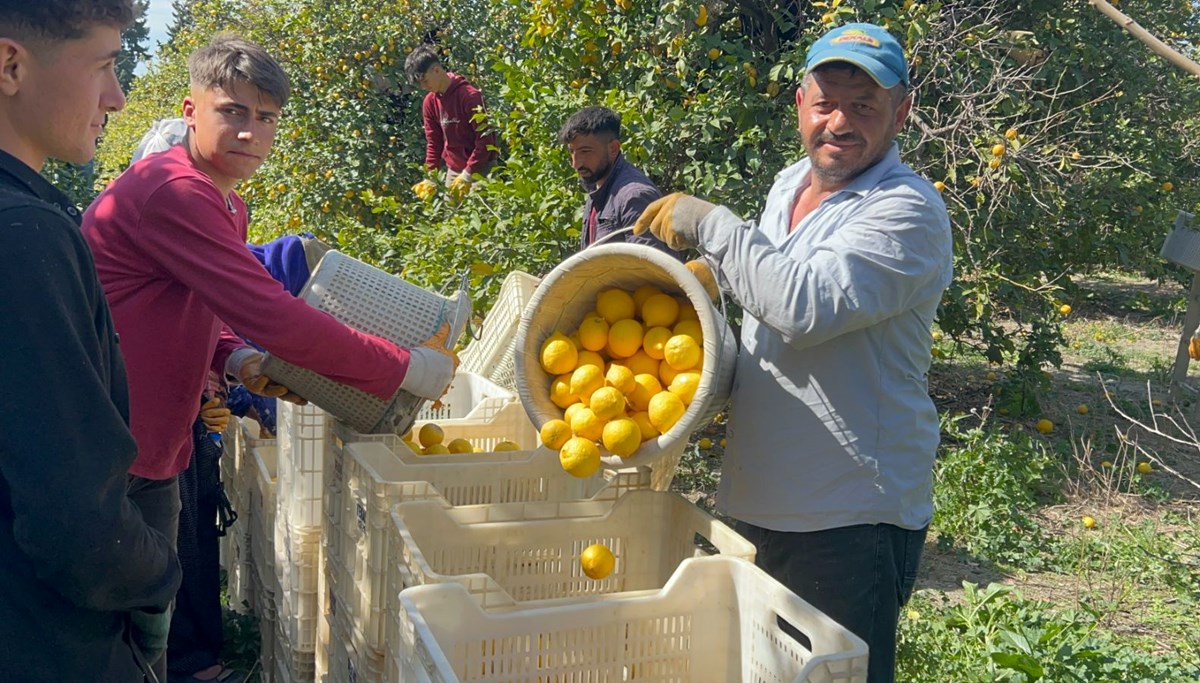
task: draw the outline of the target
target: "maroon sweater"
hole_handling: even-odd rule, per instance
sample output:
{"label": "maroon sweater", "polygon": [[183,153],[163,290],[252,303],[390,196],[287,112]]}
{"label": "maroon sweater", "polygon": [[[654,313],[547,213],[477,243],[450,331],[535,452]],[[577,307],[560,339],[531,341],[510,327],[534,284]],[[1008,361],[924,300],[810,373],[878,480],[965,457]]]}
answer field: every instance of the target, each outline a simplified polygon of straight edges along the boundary
{"label": "maroon sweater", "polygon": [[423,117],[427,146],[425,165],[430,169],[438,169],[447,166],[455,172],[486,174],[495,160],[496,152],[488,147],[496,145],[496,135],[487,129],[486,123],[471,120],[476,113],[485,111],[482,93],[464,78],[449,72],[450,84],[444,93],[428,92],[423,101]]}

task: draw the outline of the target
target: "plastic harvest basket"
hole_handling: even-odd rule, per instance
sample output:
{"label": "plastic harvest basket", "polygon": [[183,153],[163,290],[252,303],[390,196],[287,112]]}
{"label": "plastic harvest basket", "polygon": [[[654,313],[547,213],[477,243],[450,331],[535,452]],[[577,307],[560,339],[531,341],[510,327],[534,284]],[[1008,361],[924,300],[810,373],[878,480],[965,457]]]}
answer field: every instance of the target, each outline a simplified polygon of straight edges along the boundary
{"label": "plastic harvest basket", "polygon": [[[425,343],[445,322],[451,325],[451,343],[463,332],[471,312],[471,303],[464,291],[445,298],[336,251],[324,254],[299,296],[313,307],[328,313],[342,322],[360,331],[389,339],[404,348]],[[336,382],[314,372],[291,364],[268,353],[263,361],[262,372],[363,432],[406,431],[425,400],[401,390],[389,401],[383,401],[358,389]]]}
{"label": "plastic harvest basket", "polygon": [[460,355],[461,361],[460,371],[470,371],[481,375],[509,390],[516,391],[515,356],[516,333],[523,312],[539,283],[540,279],[520,271],[513,271],[505,278],[495,303],[483,320],[479,338],[467,345]]}
{"label": "plastic harvest basket", "polygon": [[686,442],[691,433],[706,423],[723,408],[731,392],[737,348],[735,335],[696,277],[676,259],[654,248],[635,244],[605,244],[591,247],[567,259],[543,279],[525,311],[517,334],[516,363],[518,390],[529,417],[538,430],[550,419],[562,419],[563,411],[548,397],[552,378],[540,365],[540,349],[546,338],[556,331],[569,335],[594,307],[596,295],[605,289],[616,288],[632,291],[643,285],[654,285],[666,293],[685,296],[696,310],[702,328],[704,359],[699,386],[686,412],[667,433],[645,443],[629,458],[620,458],[600,449],[605,462],[615,466],[650,465],[661,459],[678,455],[680,442]]}
{"label": "plastic harvest basket", "polygon": [[[393,662],[392,680],[412,682],[603,681],[645,680],[684,683],[754,683],[776,681],[791,683],[866,683],[867,645],[749,562],[741,559],[718,556],[684,560],[661,591],[608,594],[586,602],[510,610],[485,610],[461,584],[450,583],[410,588],[399,595],[399,653]],[[782,628],[779,621],[785,621],[806,636],[812,647],[805,647]]]}

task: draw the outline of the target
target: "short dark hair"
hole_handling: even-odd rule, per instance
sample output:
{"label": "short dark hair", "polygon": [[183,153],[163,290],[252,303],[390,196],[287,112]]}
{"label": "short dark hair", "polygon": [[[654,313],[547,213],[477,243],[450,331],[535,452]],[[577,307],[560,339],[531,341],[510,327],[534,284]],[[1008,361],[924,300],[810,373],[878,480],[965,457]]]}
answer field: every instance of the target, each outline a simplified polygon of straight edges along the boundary
{"label": "short dark hair", "polygon": [[188,60],[189,73],[192,86],[206,89],[219,87],[229,91],[236,82],[248,82],[276,101],[280,107],[286,105],[291,89],[290,78],[276,59],[260,46],[230,33],[222,33],[213,38],[209,44],[193,53]]}
{"label": "short dark hair", "polygon": [[[851,76],[866,72],[856,65],[849,62],[839,61],[834,61],[821,64],[806,73],[802,78],[800,87],[803,92],[807,92],[807,88],[811,83],[814,73],[839,70],[848,72]],[[909,88],[901,81],[888,90],[894,104],[898,105],[909,93]]]}
{"label": "short dark hair", "polygon": [[83,38],[95,24],[110,25],[124,30],[140,15],[140,8],[134,5],[133,0],[0,0],[0,36],[23,42],[56,42]]}
{"label": "short dark hair", "polygon": [[558,134],[558,143],[567,144],[579,135],[592,135],[607,133],[614,139],[620,140],[621,134],[621,118],[616,112],[608,108],[600,106],[589,106],[577,112],[568,119]]}
{"label": "short dark hair", "polygon": [[434,66],[443,64],[435,46],[428,44],[422,44],[417,47],[406,57],[404,70],[407,77],[411,83],[417,84],[428,70]]}

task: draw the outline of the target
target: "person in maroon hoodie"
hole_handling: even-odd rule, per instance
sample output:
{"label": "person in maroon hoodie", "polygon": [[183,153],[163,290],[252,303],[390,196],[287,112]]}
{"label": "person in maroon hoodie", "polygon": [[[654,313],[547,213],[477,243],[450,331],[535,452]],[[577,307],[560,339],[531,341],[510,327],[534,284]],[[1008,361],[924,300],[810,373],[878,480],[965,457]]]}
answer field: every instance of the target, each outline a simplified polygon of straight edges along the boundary
{"label": "person in maroon hoodie", "polygon": [[477,114],[486,114],[483,97],[480,91],[463,77],[445,70],[434,45],[420,45],[409,54],[405,62],[405,72],[410,81],[428,92],[423,101],[423,123],[427,142],[425,164],[431,171],[446,168],[445,183],[461,191],[469,189],[470,183],[478,176],[485,176],[491,168],[496,158],[496,135],[488,129],[486,121],[477,118]]}

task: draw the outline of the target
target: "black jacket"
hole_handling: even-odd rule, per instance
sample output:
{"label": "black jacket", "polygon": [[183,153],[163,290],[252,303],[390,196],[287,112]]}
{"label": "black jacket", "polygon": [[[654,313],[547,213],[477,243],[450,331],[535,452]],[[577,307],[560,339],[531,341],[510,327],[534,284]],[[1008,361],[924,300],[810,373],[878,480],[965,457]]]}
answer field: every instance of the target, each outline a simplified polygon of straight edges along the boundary
{"label": "black jacket", "polygon": [[126,497],[127,472],[137,452],[128,424],[128,397],[125,370],[111,317],[89,250],[78,229],[80,213],[64,195],[17,158],[0,151],[0,359],[0,568],[0,681],[92,682],[135,682],[143,679],[128,640],[129,609],[160,611],[172,600],[180,580],[178,561],[165,537],[145,525],[138,509]]}
{"label": "black jacket", "polygon": [[[602,186],[598,188],[585,183],[584,188],[588,195],[583,211],[583,222],[581,238],[581,249],[620,229],[633,226],[637,219],[649,204],[661,197],[662,193],[646,175],[631,164],[621,155],[617,159]],[[670,249],[650,233],[637,236],[629,232],[604,240],[603,244],[625,242],[651,246],[679,258],[680,254]],[[589,233],[589,217],[594,206],[597,212],[594,240]]]}

